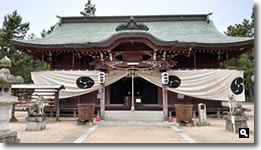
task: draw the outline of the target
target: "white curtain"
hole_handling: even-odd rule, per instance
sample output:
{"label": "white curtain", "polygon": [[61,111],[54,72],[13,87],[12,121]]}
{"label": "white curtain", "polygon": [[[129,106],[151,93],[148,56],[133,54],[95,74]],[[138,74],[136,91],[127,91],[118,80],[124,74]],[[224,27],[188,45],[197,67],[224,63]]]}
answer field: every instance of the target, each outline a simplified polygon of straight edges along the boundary
{"label": "white curtain", "polygon": [[[243,71],[232,70],[210,69],[204,69],[200,70],[178,70],[168,71],[169,75],[174,75],[180,78],[181,80],[181,85],[177,88],[169,88],[168,86],[168,90],[173,92],[178,93],[189,96],[199,98],[211,100],[220,100],[227,101],[228,99],[228,94],[233,94],[230,87],[233,80],[238,77],[242,77],[243,79]],[[137,74],[139,76],[160,87],[162,87],[161,78],[161,73],[157,72],[143,71],[138,71]],[[245,97],[244,90],[241,94],[235,95],[237,94],[234,94],[234,98],[238,101],[245,101]]]}
{"label": "white curtain", "polygon": [[[230,87],[233,80],[238,77],[243,77],[243,71],[232,70],[210,69],[203,69],[201,70],[178,70],[168,71],[169,75],[175,75],[181,79],[181,85],[177,88],[168,88],[168,90],[177,93],[193,97],[211,100],[221,100],[228,101],[228,94],[233,94]],[[60,98],[68,98],[78,96],[92,92],[99,89],[100,86],[97,80],[98,78],[98,71],[43,71],[41,72],[32,72],[32,79],[35,84],[57,84],[64,85],[66,89],[60,91]],[[161,77],[161,73],[153,71],[137,71],[136,74],[141,77],[158,86],[162,88]],[[115,71],[105,75],[105,87],[117,81],[126,76],[129,72],[121,71]],[[77,87],[76,82],[77,79],[83,76],[87,76],[93,79],[95,83],[92,88],[86,89],[81,89]],[[238,101],[245,101],[245,96],[244,91],[238,95],[234,94],[234,98]]]}
{"label": "white curtain", "polygon": [[[98,82],[98,72],[100,71],[42,71],[40,72],[32,72],[31,74],[34,84],[55,84],[64,85],[66,89],[60,91],[60,97],[61,99],[66,98],[68,98],[82,95],[95,91],[99,89],[101,85]],[[109,74],[105,74],[105,86],[107,86],[119,80],[123,77],[127,75],[127,72],[121,71],[116,71],[114,72],[110,72]],[[77,79],[83,76],[87,76],[93,79],[95,84],[90,88],[86,89],[81,89],[77,87],[76,82]]]}

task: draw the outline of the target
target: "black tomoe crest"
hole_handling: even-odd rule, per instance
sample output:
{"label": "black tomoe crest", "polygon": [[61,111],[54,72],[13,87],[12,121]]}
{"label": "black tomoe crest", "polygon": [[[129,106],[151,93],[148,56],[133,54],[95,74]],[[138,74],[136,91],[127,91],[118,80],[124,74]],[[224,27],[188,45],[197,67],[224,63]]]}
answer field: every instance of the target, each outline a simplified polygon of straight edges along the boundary
{"label": "black tomoe crest", "polygon": [[176,76],[170,75],[169,77],[169,81],[168,86],[171,88],[178,88],[181,84],[181,79],[180,78]]}
{"label": "black tomoe crest", "polygon": [[84,77],[80,77],[76,80],[76,84],[78,88],[84,89],[91,88],[94,84],[94,80],[89,77],[83,76]]}
{"label": "black tomoe crest", "polygon": [[231,84],[231,90],[234,94],[238,95],[242,93],[244,89],[244,81],[242,77],[238,77],[234,79]]}

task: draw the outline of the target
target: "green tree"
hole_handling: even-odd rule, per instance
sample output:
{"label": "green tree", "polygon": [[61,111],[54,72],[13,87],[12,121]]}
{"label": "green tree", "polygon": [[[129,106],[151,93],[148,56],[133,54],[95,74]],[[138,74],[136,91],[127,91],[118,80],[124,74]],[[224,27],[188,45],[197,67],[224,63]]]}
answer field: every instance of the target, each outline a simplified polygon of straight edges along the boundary
{"label": "green tree", "polygon": [[91,0],[88,0],[88,1],[85,5],[84,11],[81,11],[80,14],[84,16],[95,16],[96,8],[95,4],[93,4],[92,5]]}
{"label": "green tree", "polygon": [[49,30],[46,31],[44,28],[41,33],[40,33],[42,38],[44,38],[51,33],[52,33],[56,25],[54,25],[50,27]]}
{"label": "green tree", "polygon": [[26,38],[29,39],[36,39],[36,35],[34,33],[30,33],[29,36],[28,34]]}
{"label": "green tree", "polygon": [[[248,97],[250,101],[253,101],[254,97],[254,84],[251,78],[254,74],[254,47],[253,49],[241,55],[237,58],[233,58],[229,60],[222,63],[221,62],[221,67],[225,68],[234,69],[239,69],[244,70],[245,85],[246,95]],[[254,7],[250,21],[246,19],[243,20],[241,24],[230,25],[224,33],[229,36],[244,37],[254,37]]]}
{"label": "green tree", "polygon": [[28,30],[29,30],[29,23],[22,23],[22,18],[19,14],[18,16],[16,9],[15,11],[8,15],[4,17],[3,25],[1,29],[0,30],[0,47],[1,51],[0,55],[2,58],[5,54],[6,55],[9,57],[13,56],[13,54],[17,53],[17,50],[13,47],[11,46],[10,41],[11,40],[13,39],[18,40],[24,39]]}
{"label": "green tree", "polygon": [[[29,23],[22,23],[22,17],[16,12],[18,11],[15,11],[10,14],[4,17],[3,26],[0,30],[0,58],[4,57],[5,55],[9,57],[10,58],[12,62],[12,66],[10,69],[11,73],[15,75],[19,75],[23,77],[25,81],[25,83],[32,83],[30,72],[34,67],[37,68],[43,68],[45,64],[41,62],[34,63],[34,59],[30,56],[18,50],[14,47],[12,46],[10,42],[12,39],[15,40],[21,40],[25,38],[26,34],[29,29]],[[35,34],[31,34],[26,38],[32,39],[36,38]]]}

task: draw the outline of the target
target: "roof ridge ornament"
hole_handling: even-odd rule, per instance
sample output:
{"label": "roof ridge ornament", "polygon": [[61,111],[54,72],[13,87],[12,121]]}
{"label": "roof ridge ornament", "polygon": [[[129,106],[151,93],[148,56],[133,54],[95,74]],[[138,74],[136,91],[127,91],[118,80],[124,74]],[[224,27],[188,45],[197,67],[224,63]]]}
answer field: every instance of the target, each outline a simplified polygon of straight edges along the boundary
{"label": "roof ridge ornament", "polygon": [[209,16],[214,14],[212,13],[214,12],[211,12],[207,14],[206,19],[207,23],[209,24],[210,23],[210,19]]}
{"label": "roof ridge ornament", "polygon": [[131,16],[130,19],[127,24],[121,24],[117,26],[115,30],[117,31],[128,30],[143,30],[148,31],[149,29],[150,28],[146,25],[141,23],[138,23],[135,21],[133,16]]}
{"label": "roof ridge ornament", "polygon": [[213,15],[213,12],[211,12],[207,14],[208,16]]}

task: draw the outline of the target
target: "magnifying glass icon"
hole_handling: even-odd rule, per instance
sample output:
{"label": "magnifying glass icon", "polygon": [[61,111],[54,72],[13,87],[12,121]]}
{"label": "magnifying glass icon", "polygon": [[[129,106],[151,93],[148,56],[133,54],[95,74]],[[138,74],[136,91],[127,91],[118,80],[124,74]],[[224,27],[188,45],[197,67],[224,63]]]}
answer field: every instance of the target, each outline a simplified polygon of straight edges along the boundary
{"label": "magnifying glass icon", "polygon": [[244,137],[248,137],[248,136],[245,129],[241,129],[240,132],[240,134],[246,136]]}

